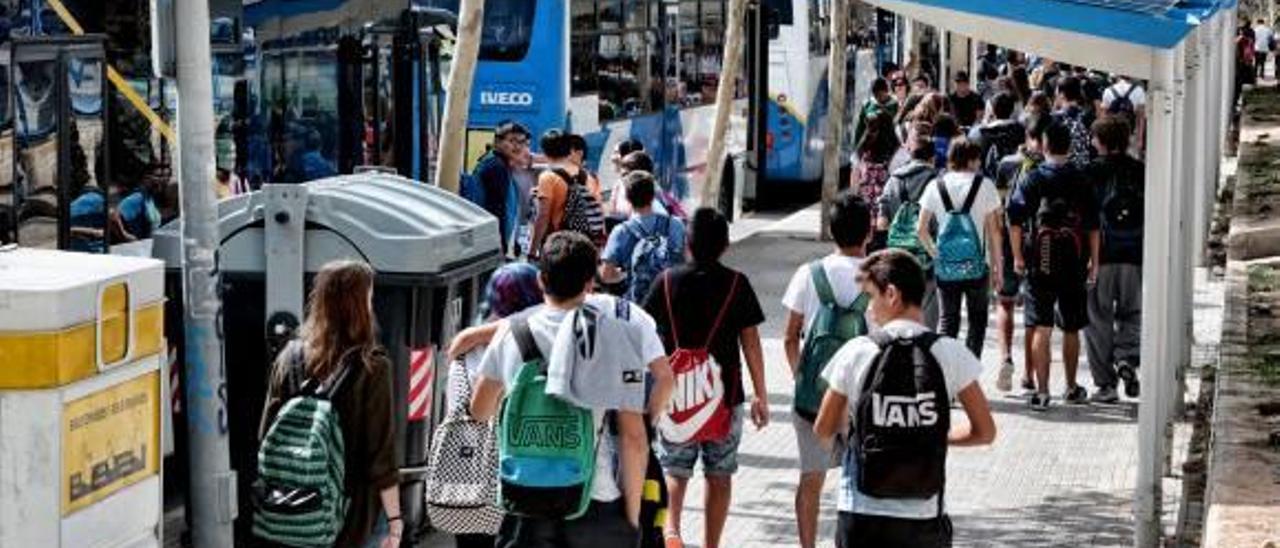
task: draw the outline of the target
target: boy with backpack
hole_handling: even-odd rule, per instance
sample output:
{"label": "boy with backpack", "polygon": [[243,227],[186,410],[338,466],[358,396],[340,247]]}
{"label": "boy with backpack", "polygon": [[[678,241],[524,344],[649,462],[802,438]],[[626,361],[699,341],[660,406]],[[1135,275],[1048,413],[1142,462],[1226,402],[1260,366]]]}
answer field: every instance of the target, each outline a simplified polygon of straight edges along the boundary
{"label": "boy with backpack", "polygon": [[832,254],[799,267],[791,279],[782,301],[789,314],[784,340],[785,353],[795,381],[792,423],[796,431],[799,454],[800,480],[794,501],[801,548],[812,548],[816,545],[817,525],[822,488],[828,470],[838,465],[838,452],[824,447],[814,435],[813,424],[827,386],[821,375],[830,358],[848,341],[867,332],[866,314],[869,298],[858,286],[856,279],[871,233],[871,216],[868,204],[852,191],[846,190],[838,195],[831,207],[831,231],[837,247]]}
{"label": "boy with backpack", "polygon": [[662,272],[683,261],[683,252],[685,245],[685,227],[680,220],[653,210],[656,193],[656,182],[651,174],[645,171],[632,171],[623,178],[626,197],[632,208],[632,218],[613,228],[604,249],[600,271],[601,279],[607,284],[626,283],[625,298],[634,303],[643,303],[655,281]]}
{"label": "boy with backpack", "polygon": [[892,118],[896,118],[900,105],[892,94],[888,81],[884,78],[878,78],[872,83],[871,90],[872,96],[864,103],[859,111],[856,123],[853,143],[860,143],[870,120],[882,113],[887,113]]}
{"label": "boy with backpack", "polygon": [[[978,145],[961,138],[953,143],[948,154],[949,171],[929,185],[920,200],[921,211],[917,230],[924,247],[932,256],[941,312],[940,331],[948,337],[957,337],[960,327],[960,308],[963,301],[967,306],[969,329],[966,342],[975,357],[981,357],[987,326],[990,289],[1001,285],[1002,270],[1000,217],[1001,203],[994,184],[981,174],[982,150]],[[938,233],[936,243],[929,226],[937,219]]]}
{"label": "boy with backpack", "polygon": [[1105,90],[1102,101],[1104,110],[1111,117],[1124,117],[1129,124],[1130,132],[1133,136],[1130,146],[1140,157],[1144,140],[1146,120],[1145,112],[1146,94],[1144,89],[1137,83],[1123,76],[1115,76],[1112,85]]}
{"label": "boy with backpack", "polygon": [[1007,92],[999,92],[992,98],[991,105],[993,119],[970,131],[969,137],[972,142],[977,143],[982,150],[982,173],[988,178],[994,180],[1001,160],[1017,152],[1026,139],[1024,125],[1015,118],[1016,101],[1012,95]]}
{"label": "boy with backpack", "polygon": [[[758,430],[768,424],[769,414],[763,355],[758,327],[766,319],[748,277],[719,263],[729,244],[729,222],[715,209],[704,208],[694,212],[688,245],[693,262],[667,270],[658,278],[643,307],[655,319],[669,354],[677,385],[687,389],[675,394],[667,414],[658,421],[662,439],[656,444],[670,494],[665,532],[666,548],[678,548],[683,545],[680,534],[685,495],[696,464],[700,459],[706,481],[705,525],[702,547],[717,548],[729,512],[732,483],[744,421],[743,356],[754,396],[749,405],[750,419]],[[692,388],[704,383],[711,386],[711,396]]]}
{"label": "boy with backpack", "polygon": [[[1002,282],[997,289],[997,329],[998,347],[1002,364],[997,377],[997,389],[1008,393],[1013,387],[1012,379],[1014,371],[1012,351],[1015,309],[1022,296],[1023,276],[1014,270],[1013,247],[1022,245],[1022,241],[1014,241],[1010,231],[1010,223],[1006,212],[1013,192],[1025,177],[1043,161],[1043,138],[1050,121],[1049,115],[1028,117],[1025,134],[1025,144],[1014,154],[1002,159],[997,169],[995,180],[997,190],[1001,197],[1002,211],[1001,223],[1003,240],[1002,259],[1003,269]],[[1034,370],[1031,365],[1032,338],[1029,332],[1023,336],[1023,368],[1022,389],[1029,394],[1035,392]]]}
{"label": "boy with backpack", "polygon": [[[990,445],[996,436],[996,427],[979,381],[983,365],[955,339],[938,336],[921,324],[924,275],[917,262],[901,250],[887,250],[868,257],[859,270],[864,293],[871,295],[870,316],[882,329],[847,343],[831,361],[824,375],[830,384],[815,426],[815,435],[829,445],[836,434],[848,432],[849,448],[844,452],[836,542],[837,547],[871,546],[887,548],[951,547],[952,527],[944,508],[947,447]],[[956,399],[968,417],[968,425],[951,423],[950,402]]]}
{"label": "boy with backpack", "polygon": [[1096,281],[1089,289],[1089,324],[1085,329],[1089,365],[1097,389],[1092,400],[1099,403],[1113,403],[1119,400],[1117,385],[1123,380],[1126,396],[1133,398],[1139,395],[1138,367],[1140,356],[1145,165],[1127,153],[1130,129],[1124,118],[1105,117],[1094,124],[1095,143],[1102,156],[1092,167],[1093,179],[1097,185],[1100,216],[1101,250]]}
{"label": "boy with backpack", "polygon": [[1046,157],[1044,162],[1028,173],[1013,195],[1008,210],[1012,239],[1023,244],[1013,246],[1015,271],[1026,277],[1028,285],[1025,306],[1025,324],[1032,337],[1032,362],[1036,377],[1037,391],[1028,402],[1035,411],[1047,410],[1050,402],[1049,389],[1050,341],[1055,322],[1064,333],[1062,356],[1065,368],[1067,388],[1063,398],[1070,404],[1087,404],[1087,392],[1076,381],[1080,348],[1079,331],[1088,324],[1087,305],[1087,283],[1096,279],[1100,244],[1098,217],[1095,191],[1085,172],[1070,161],[1073,137],[1067,125],[1054,122],[1046,131]]}
{"label": "boy with backpack", "polygon": [[1060,79],[1056,92],[1058,110],[1053,113],[1055,122],[1063,125],[1069,130],[1071,147],[1069,154],[1069,159],[1077,168],[1086,169],[1097,152],[1093,150],[1091,129],[1094,119],[1085,94],[1083,81],[1075,75],[1069,75]]}
{"label": "boy with backpack", "polygon": [[[637,531],[648,452],[645,413],[656,416],[666,408],[673,384],[672,374],[651,317],[637,306],[609,296],[590,294],[598,258],[594,245],[582,235],[567,231],[550,236],[542,253],[540,278],[545,303],[505,320],[482,359],[480,378],[472,398],[471,411],[475,420],[488,420],[501,410],[499,441],[499,471],[501,502],[506,512],[496,546],[500,548],[634,546],[638,540]],[[653,377],[646,404],[646,372]]]}
{"label": "boy with backpack", "polygon": [[938,310],[934,281],[931,274],[932,260],[920,239],[918,232],[920,209],[919,201],[929,183],[937,177],[938,171],[934,166],[934,155],[933,142],[929,137],[917,135],[914,139],[907,142],[906,147],[910,152],[911,158],[909,162],[892,173],[877,206],[877,231],[887,231],[887,247],[904,250],[916,257],[926,272],[927,282],[924,308],[925,324],[933,328],[937,326]]}
{"label": "boy with backpack", "polygon": [[529,252],[531,259],[538,259],[537,255],[549,234],[564,230],[581,233],[599,248],[605,243],[605,223],[599,187],[592,188],[590,175],[572,160],[571,136],[556,129],[546,131],[540,141],[541,150],[548,160],[548,168],[539,176],[534,193],[537,213],[534,219]]}

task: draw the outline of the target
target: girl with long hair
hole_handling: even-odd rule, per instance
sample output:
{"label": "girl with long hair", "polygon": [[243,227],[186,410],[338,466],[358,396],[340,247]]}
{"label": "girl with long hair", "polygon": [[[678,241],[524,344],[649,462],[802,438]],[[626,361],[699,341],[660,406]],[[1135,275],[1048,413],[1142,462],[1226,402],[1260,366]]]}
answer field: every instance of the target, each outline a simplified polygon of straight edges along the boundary
{"label": "girl with long hair", "polygon": [[298,394],[305,382],[327,387],[338,384],[330,399],[337,412],[344,441],[345,491],[350,500],[345,524],[334,546],[392,548],[400,545],[403,528],[400,508],[399,475],[396,463],[391,388],[391,365],[384,351],[377,342],[373,303],[374,271],[367,263],[353,261],[340,261],[326,264],[316,276],[309,296],[307,317],[296,340],[289,343],[276,359],[260,430],[260,438],[266,434],[284,403]]}
{"label": "girl with long hair", "polygon": [[[876,204],[888,180],[890,172],[889,166],[900,146],[900,142],[892,117],[886,112],[882,112],[870,119],[866,130],[856,150],[857,162],[851,174],[851,186],[858,188],[860,194],[868,204]],[[884,234],[877,233],[870,246],[878,250],[882,245]]]}

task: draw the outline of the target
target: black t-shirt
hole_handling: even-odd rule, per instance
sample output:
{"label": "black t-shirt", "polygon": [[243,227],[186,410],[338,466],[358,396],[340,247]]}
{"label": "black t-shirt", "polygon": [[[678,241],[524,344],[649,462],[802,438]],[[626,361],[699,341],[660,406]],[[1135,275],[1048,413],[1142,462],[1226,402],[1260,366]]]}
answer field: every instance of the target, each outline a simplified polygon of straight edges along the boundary
{"label": "black t-shirt", "polygon": [[980,94],[971,92],[967,95],[951,94],[950,99],[957,123],[963,127],[971,127],[975,125],[985,109],[985,104]]}
{"label": "black t-shirt", "polygon": [[738,406],[746,400],[742,379],[740,332],[744,329],[759,325],[766,320],[756,294],[747,276],[717,263],[712,265],[688,264],[673,267],[657,279],[644,303],[644,309],[653,316],[668,353],[674,352],[676,346],[672,331],[672,319],[667,307],[667,282],[670,282],[671,311],[674,315],[680,343],[684,348],[697,348],[705,343],[714,322],[724,307],[735,276],[737,276],[737,288],[724,314],[723,319],[708,350],[722,369],[722,378],[726,388],[725,403],[730,406]]}
{"label": "black t-shirt", "polygon": [[[1055,216],[1066,216],[1076,219],[1081,243],[1088,245],[1087,234],[1098,230],[1100,221],[1095,187],[1088,174],[1071,163],[1059,164],[1045,162],[1027,174],[1011,195],[1007,210],[1009,222],[1024,227],[1028,236],[1034,231],[1037,223],[1043,223],[1041,206],[1043,202],[1061,199],[1068,205],[1068,212],[1055,212]],[[1024,248],[1030,255],[1030,237],[1024,243]]]}
{"label": "black t-shirt", "polygon": [[[1107,225],[1101,221],[1108,215],[1107,208],[1128,202],[1135,207],[1142,207],[1145,196],[1145,165],[1140,161],[1126,154],[1104,156],[1096,160],[1090,166],[1091,178],[1094,182],[1100,222],[1099,226],[1103,233],[1100,261],[1104,264],[1125,264],[1142,265],[1142,250],[1114,244],[1112,239],[1108,238]],[[1129,192],[1128,200],[1122,201],[1118,193]]]}

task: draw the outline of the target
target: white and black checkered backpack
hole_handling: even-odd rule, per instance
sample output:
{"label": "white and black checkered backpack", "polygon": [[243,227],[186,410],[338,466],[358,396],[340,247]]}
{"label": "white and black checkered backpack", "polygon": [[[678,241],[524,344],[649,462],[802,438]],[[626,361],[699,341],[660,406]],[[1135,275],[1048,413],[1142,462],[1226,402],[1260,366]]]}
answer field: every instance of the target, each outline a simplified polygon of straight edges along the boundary
{"label": "white and black checkered backpack", "polygon": [[433,435],[426,482],[427,515],[432,525],[438,529],[451,534],[497,534],[504,514],[497,504],[497,471],[498,455],[495,423],[491,421],[477,421],[471,417],[468,408],[471,397],[471,383],[463,360],[457,360],[451,364],[449,375],[449,393],[458,395],[445,421],[437,427]]}

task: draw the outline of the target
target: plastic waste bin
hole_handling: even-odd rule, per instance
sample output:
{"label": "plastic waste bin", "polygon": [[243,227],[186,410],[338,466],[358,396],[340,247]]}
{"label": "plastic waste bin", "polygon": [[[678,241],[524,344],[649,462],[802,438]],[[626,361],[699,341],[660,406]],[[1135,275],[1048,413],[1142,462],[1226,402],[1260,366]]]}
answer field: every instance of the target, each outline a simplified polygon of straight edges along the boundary
{"label": "plastic waste bin", "polygon": [[164,381],[158,372],[163,358],[163,265],[156,260],[9,247],[0,249],[0,546],[83,547],[159,547],[162,494],[160,443],[161,397]]}
{"label": "plastic waste bin", "polygon": [[[480,208],[451,193],[394,175],[369,171],[295,185],[266,185],[262,190],[219,202],[218,268],[221,276],[231,462],[237,473],[240,510],[236,530],[239,541],[250,536],[251,486],[256,470],[257,433],[273,357],[294,334],[302,319],[304,299],[312,277],[326,262],[359,258],[376,269],[374,304],[381,340],[393,364],[393,399],[398,461],[402,474],[402,499],[406,545],[412,546],[425,531],[423,482],[430,434],[443,415],[445,374],[442,346],[475,314],[485,281],[502,260],[497,220]],[[180,318],[181,248],[177,222],[161,228],[155,236],[155,255],[167,262],[172,317]],[[185,441],[182,429],[177,429],[178,460],[183,460]],[[171,324],[170,338],[181,345],[181,324]]]}

